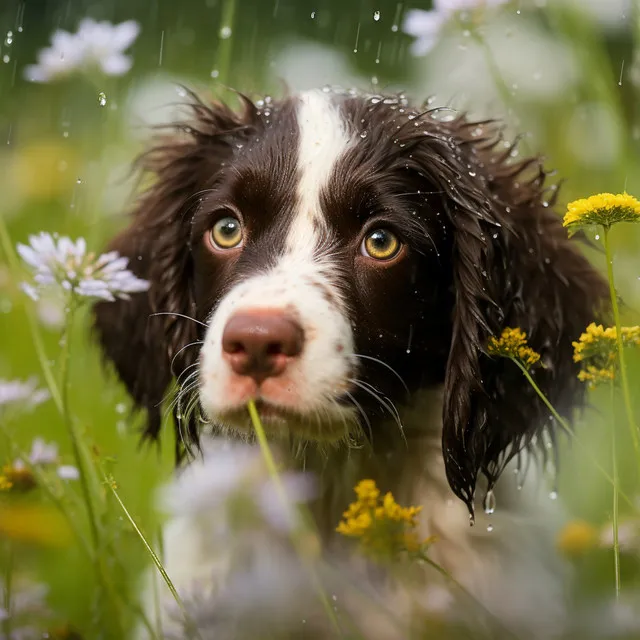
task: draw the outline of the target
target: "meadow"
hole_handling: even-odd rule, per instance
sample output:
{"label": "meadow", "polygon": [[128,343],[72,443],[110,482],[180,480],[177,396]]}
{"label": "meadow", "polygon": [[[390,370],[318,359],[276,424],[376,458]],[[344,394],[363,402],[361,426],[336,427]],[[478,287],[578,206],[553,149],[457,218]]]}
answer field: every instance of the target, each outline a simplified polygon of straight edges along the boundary
{"label": "meadow", "polygon": [[[635,0],[515,0],[508,2],[425,2],[309,0],[93,0],[2,0],[0,16],[0,469],[0,638],[119,638],[135,624],[141,571],[151,562],[143,537],[158,550],[161,519],[155,508],[154,491],[171,477],[175,442],[169,412],[159,445],[139,447],[140,416],[132,413],[129,399],[111,371],[104,367],[90,330],[89,296],[52,287],[34,302],[21,287],[34,275],[16,247],[42,231],[87,241],[87,252],[102,253],[109,238],[122,227],[137,184],[132,162],[151,137],[153,125],[174,121],[188,95],[184,87],[232,101],[229,85],[257,98],[327,84],[378,92],[404,91],[414,99],[504,120],[506,139],[522,136],[515,154],[541,153],[561,186],[557,209],[563,216],[568,202],[603,192],[640,197],[640,4]],[[577,609],[609,621],[594,637],[640,638],[640,469],[629,414],[640,424],[640,351],[634,342],[625,352],[628,403],[617,367],[613,384],[600,384],[590,391],[590,407],[575,420],[576,440],[559,437],[561,465],[548,469],[549,498],[564,501],[573,526],[558,543],[577,571],[572,594]],[[640,325],[640,224],[614,223],[609,235],[622,326]],[[119,51],[114,39],[77,51],[78,59],[37,60],[58,28],[75,34],[86,18],[117,25],[132,20]],[[592,245],[585,249],[596,266],[607,272],[602,229],[595,224],[585,229]],[[34,386],[21,396],[9,382],[34,379]],[[427,29],[412,12],[416,9],[435,11]],[[59,450],[40,450],[28,460],[38,437]],[[615,511],[620,549],[614,553],[612,526]],[[48,389],[49,397],[33,398],[34,389]],[[117,58],[103,65],[110,52]]]}

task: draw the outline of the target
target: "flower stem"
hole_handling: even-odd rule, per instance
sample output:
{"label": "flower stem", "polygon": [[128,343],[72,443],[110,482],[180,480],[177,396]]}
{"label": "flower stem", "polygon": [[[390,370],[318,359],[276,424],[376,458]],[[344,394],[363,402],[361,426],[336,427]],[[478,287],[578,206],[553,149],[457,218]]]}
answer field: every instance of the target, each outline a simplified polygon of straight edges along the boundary
{"label": "flower stem", "polygon": [[[44,343],[33,311],[30,305],[26,305],[25,310],[33,343],[39,363],[53,401],[59,411],[62,415],[62,401],[59,389],[57,385],[44,347]],[[19,269],[19,265],[4,219],[0,215],[0,243],[8,263],[11,269],[14,273],[18,273]]]}
{"label": "flower stem", "polygon": [[615,388],[613,379],[610,384],[611,394],[611,402],[612,422],[611,426],[612,442],[612,451],[613,487],[613,509],[612,513],[614,568],[615,594],[617,599],[619,599],[620,593],[620,560],[619,537],[619,481],[617,461],[615,417]]}
{"label": "flower stem", "polygon": [[200,638],[195,625],[191,620],[184,604],[176,588],[168,574],[162,562],[150,544],[120,497],[116,487],[114,481],[104,476],[104,480],[106,485],[110,490],[129,522],[140,539],[166,584],[170,592],[177,604],[183,616],[185,621],[189,626],[190,630],[197,634],[196,637]]}
{"label": "flower stem", "polygon": [[[267,438],[254,401],[250,400],[248,403],[248,408],[251,420],[270,476],[278,493],[280,499],[285,507],[288,503],[288,499],[283,485],[280,479],[276,465],[268,443]],[[321,602],[335,630],[338,634],[342,635],[339,623],[335,615],[335,613],[319,580],[312,566],[309,563],[308,567],[317,595]],[[301,559],[305,557],[302,547],[294,531],[292,535],[292,541],[295,547],[300,551],[299,555]]]}
{"label": "flower stem", "polygon": [[6,563],[4,575],[4,583],[2,607],[7,615],[2,624],[3,636],[8,639],[12,638],[12,603],[13,569],[14,551],[12,541],[8,540],[6,546]]}
{"label": "flower stem", "polygon": [[[615,486],[615,480],[611,476],[576,436],[567,421],[562,418],[533,379],[525,366],[515,358],[510,358],[520,369],[527,380],[550,411],[565,432],[571,437],[573,441],[577,442],[589,456],[592,463],[611,484]],[[636,509],[634,502],[623,492],[618,488],[618,494],[634,509]]]}
{"label": "flower stem", "polygon": [[638,429],[635,423],[629,387],[622,336],[620,316],[614,278],[612,257],[609,236],[610,227],[603,225],[603,242],[604,246],[612,308],[616,330],[616,339],[619,361],[621,377],[621,383],[626,414],[636,455],[640,458],[640,442],[638,438]]}

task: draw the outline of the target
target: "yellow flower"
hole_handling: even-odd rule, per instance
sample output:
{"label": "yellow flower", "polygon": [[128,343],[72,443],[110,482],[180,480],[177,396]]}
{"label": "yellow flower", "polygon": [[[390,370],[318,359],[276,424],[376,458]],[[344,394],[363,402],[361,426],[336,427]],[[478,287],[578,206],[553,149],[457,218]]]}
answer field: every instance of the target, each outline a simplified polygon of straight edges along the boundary
{"label": "yellow flower", "polygon": [[[615,379],[615,368],[617,361],[617,332],[615,327],[605,327],[591,323],[577,341],[573,342],[574,352],[573,361],[581,363],[582,368],[578,375],[579,380],[589,383],[591,388],[602,382],[608,382]],[[630,327],[621,327],[621,338],[624,346],[640,346],[640,325]]]}
{"label": "yellow flower", "polygon": [[404,552],[415,556],[425,552],[427,546],[434,540],[430,539],[420,540],[416,532],[418,515],[422,507],[402,507],[398,505],[390,491],[381,500],[379,491],[374,480],[363,480],[355,488],[357,500],[350,504],[336,530],[343,535],[358,539],[364,552],[377,559],[395,559]]}
{"label": "yellow flower", "polygon": [[626,193],[621,194],[601,193],[585,199],[580,199],[569,203],[563,222],[563,226],[568,228],[570,234],[584,227],[597,224],[607,227],[620,222],[640,222],[640,201]]}
{"label": "yellow flower", "polygon": [[6,505],[0,504],[0,538],[4,537],[23,542],[47,546],[61,546],[70,542],[71,530],[66,520],[55,508],[42,505],[16,505],[12,504]]}
{"label": "yellow flower", "polygon": [[4,475],[0,475],[0,491],[7,491],[11,489],[13,485],[13,483]]}
{"label": "yellow flower", "polygon": [[558,549],[568,556],[576,556],[581,555],[594,548],[598,545],[598,532],[596,528],[588,522],[580,520],[568,522],[560,532],[556,541]]}
{"label": "yellow flower", "polygon": [[518,328],[505,328],[499,338],[491,336],[488,343],[488,354],[495,355],[516,359],[528,368],[539,361],[540,355],[531,348],[527,346],[527,337],[525,332]]}
{"label": "yellow flower", "polygon": [[8,482],[10,487],[5,487],[5,490],[9,488],[14,491],[27,491],[34,488],[37,485],[36,480],[31,471],[25,466],[15,463],[15,464],[5,465],[2,471],[2,476],[7,484]]}

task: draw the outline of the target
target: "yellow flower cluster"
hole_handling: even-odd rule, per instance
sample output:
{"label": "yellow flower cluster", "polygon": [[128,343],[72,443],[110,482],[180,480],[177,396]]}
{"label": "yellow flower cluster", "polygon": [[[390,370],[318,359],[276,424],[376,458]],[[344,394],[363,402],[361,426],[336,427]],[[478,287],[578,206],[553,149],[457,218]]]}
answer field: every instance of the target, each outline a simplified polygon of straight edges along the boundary
{"label": "yellow flower cluster", "polygon": [[11,489],[13,485],[13,483],[4,475],[0,475],[0,491],[7,491]]}
{"label": "yellow flower cluster", "polygon": [[620,222],[640,222],[640,201],[627,193],[618,194],[603,193],[569,203],[563,222],[563,226],[568,228],[569,232],[572,233],[583,227],[600,224],[607,227]]}
{"label": "yellow flower cluster", "polygon": [[[582,368],[578,375],[579,380],[587,383],[592,388],[603,382],[608,382],[615,379],[615,367],[617,360],[617,332],[615,327],[605,327],[591,323],[577,341],[572,343],[574,348],[574,361],[582,364]],[[624,346],[640,346],[640,325],[631,327],[621,327],[621,338]]]}
{"label": "yellow flower cluster", "polygon": [[402,507],[397,504],[392,494],[387,492],[382,498],[374,480],[367,479],[360,482],[355,488],[357,498],[343,514],[343,519],[335,530],[348,537],[358,538],[364,551],[369,555],[379,559],[394,559],[404,552],[415,554],[423,550],[432,540],[420,540],[416,532],[418,515],[423,507]]}
{"label": "yellow flower cluster", "polygon": [[539,361],[540,355],[527,345],[527,337],[525,332],[518,328],[505,328],[499,338],[491,337],[488,343],[488,354],[501,356],[515,359],[519,361],[528,368]]}

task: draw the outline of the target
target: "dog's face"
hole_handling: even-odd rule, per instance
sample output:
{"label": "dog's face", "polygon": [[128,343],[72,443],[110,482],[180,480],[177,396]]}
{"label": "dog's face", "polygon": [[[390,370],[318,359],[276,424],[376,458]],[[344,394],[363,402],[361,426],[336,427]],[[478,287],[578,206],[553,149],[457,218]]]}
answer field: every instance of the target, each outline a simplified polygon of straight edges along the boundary
{"label": "dog's face", "polygon": [[379,139],[367,148],[361,143],[363,105],[318,91],[303,94],[269,110],[270,128],[251,138],[227,160],[214,186],[203,193],[194,213],[190,243],[193,255],[195,301],[199,319],[207,324],[200,353],[199,386],[201,406],[211,421],[234,430],[251,430],[245,404],[255,398],[266,428],[280,435],[325,440],[340,438],[360,428],[364,413],[372,429],[405,395],[423,385],[443,381],[449,335],[450,292],[448,231],[443,212],[431,204],[419,181],[403,179],[404,165],[395,161],[392,138]]}
{"label": "dog's face", "polygon": [[[538,383],[565,412],[582,398],[571,357],[571,342],[594,317],[594,307],[608,295],[604,283],[572,245],[545,199],[544,174],[534,159],[512,164],[494,126],[412,109],[404,99],[314,91],[257,106],[245,99],[245,111],[238,115],[223,105],[194,102],[193,119],[179,135],[163,139],[146,157],[147,168],[157,175],[155,185],[141,197],[132,225],[114,241],[113,248],[132,258],[132,269],[152,282],[150,290],[128,302],[97,305],[97,324],[103,346],[139,406],[147,408],[151,434],[160,429],[159,403],[174,374],[212,425],[234,432],[251,432],[245,404],[254,399],[271,436],[308,440],[334,440],[359,433],[384,443],[397,409],[421,390],[444,385],[443,450],[449,480],[455,492],[470,505],[478,471],[494,481],[506,461],[548,424],[544,406],[512,363],[489,358],[484,351],[488,337],[508,325],[524,328],[546,366],[536,373]],[[197,421],[188,418],[188,433],[197,437]]]}

